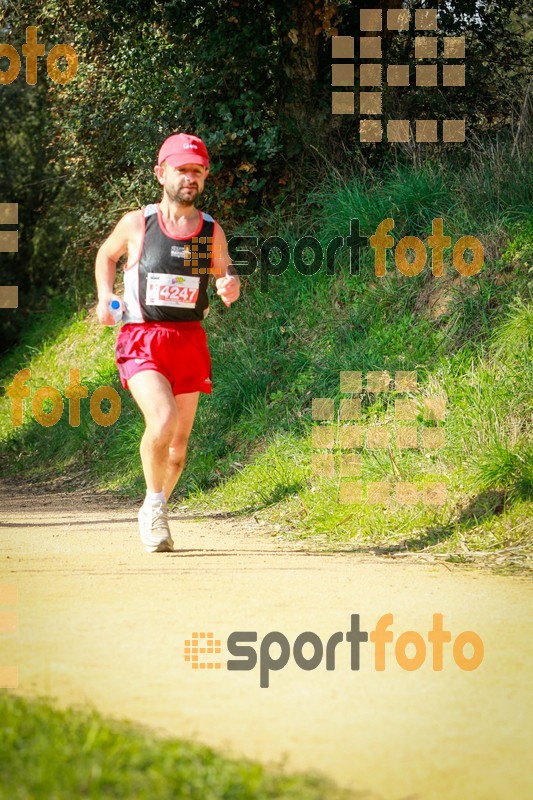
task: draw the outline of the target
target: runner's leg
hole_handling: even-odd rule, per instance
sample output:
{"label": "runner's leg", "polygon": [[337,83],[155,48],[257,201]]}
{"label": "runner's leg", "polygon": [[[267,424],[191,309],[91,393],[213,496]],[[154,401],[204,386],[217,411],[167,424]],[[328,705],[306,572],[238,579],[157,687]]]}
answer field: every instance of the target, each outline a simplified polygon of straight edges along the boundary
{"label": "runner's leg", "polygon": [[174,436],[178,422],[178,411],[169,381],[160,373],[153,370],[144,370],[133,375],[128,381],[128,386],[134,399],[144,416],[146,427],[141,441],[140,450],[142,465],[148,491],[154,493],[162,492],[169,459],[169,448]]}
{"label": "runner's leg", "polygon": [[183,470],[185,463],[188,441],[192,428],[198,404],[200,392],[183,394],[174,396],[178,417],[177,425],[169,447],[169,454],[166,473],[163,484],[163,489],[167,502]]}

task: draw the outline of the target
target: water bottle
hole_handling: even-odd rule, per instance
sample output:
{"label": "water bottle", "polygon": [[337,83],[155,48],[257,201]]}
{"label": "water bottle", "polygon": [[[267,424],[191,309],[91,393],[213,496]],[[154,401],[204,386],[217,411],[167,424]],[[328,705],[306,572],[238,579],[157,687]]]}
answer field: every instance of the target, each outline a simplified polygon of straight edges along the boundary
{"label": "water bottle", "polygon": [[112,300],[109,305],[110,312],[115,321],[113,325],[117,325],[122,319],[123,314],[119,300]]}

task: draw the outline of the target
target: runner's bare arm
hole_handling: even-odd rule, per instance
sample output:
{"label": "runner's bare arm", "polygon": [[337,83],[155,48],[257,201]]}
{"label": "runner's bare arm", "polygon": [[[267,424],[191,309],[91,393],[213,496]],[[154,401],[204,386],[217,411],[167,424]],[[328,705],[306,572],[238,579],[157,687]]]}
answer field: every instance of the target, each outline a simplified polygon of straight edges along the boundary
{"label": "runner's bare arm", "polygon": [[215,222],[213,241],[213,248],[212,271],[216,279],[217,293],[221,298],[226,306],[229,307],[231,303],[238,299],[240,292],[240,280],[233,267],[231,259],[228,252],[227,241],[223,229]]}
{"label": "runner's bare arm", "polygon": [[110,313],[109,304],[113,299],[121,300],[118,296],[114,294],[114,285],[117,261],[125,254],[140,235],[141,227],[141,210],[129,212],[121,218],[112,232],[99,249],[96,257],[95,268],[95,274],[98,296],[97,315],[100,322],[105,325],[114,325],[114,320]]}

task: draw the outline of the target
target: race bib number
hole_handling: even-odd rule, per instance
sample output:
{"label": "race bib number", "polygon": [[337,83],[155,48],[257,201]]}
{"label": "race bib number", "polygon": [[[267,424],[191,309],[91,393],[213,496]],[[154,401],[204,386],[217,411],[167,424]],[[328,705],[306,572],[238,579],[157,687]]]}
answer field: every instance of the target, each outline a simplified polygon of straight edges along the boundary
{"label": "race bib number", "polygon": [[146,305],[164,306],[186,308],[194,308],[198,299],[200,279],[199,277],[156,273],[147,273],[146,301]]}

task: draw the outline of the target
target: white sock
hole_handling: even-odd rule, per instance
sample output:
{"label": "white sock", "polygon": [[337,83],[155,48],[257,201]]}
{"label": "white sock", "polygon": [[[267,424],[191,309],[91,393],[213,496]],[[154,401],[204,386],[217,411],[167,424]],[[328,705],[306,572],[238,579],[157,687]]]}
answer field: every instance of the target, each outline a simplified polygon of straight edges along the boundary
{"label": "white sock", "polygon": [[163,491],[159,492],[153,492],[147,491],[146,494],[145,501],[144,501],[146,505],[154,505],[160,502],[166,502],[166,498]]}

